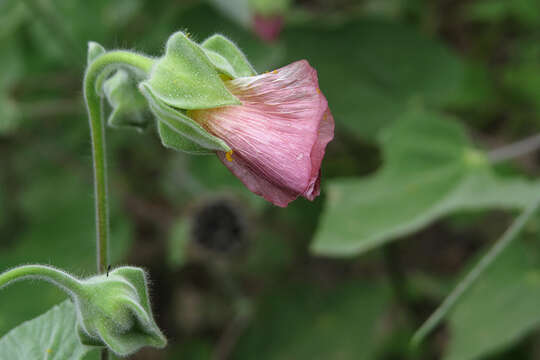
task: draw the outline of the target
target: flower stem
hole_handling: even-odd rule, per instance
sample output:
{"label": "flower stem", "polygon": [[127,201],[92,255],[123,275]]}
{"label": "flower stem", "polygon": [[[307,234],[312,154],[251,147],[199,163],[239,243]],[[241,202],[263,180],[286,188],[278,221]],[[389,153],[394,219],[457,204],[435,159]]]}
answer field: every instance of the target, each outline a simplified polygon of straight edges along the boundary
{"label": "flower stem", "polygon": [[473,285],[480,276],[508,246],[519,234],[527,222],[540,206],[540,198],[533,201],[511,225],[504,233],[500,239],[493,246],[480,260],[458,285],[454,289],[450,294],[436,310],[422,325],[415,333],[411,341],[412,346],[417,346],[441,321],[454,307],[461,298],[464,293]]}
{"label": "flower stem", "polygon": [[102,90],[95,85],[100,85],[110,72],[120,67],[125,67],[138,70],[148,74],[155,60],[148,57],[127,51],[110,51],[100,56],[88,66],[84,79],[84,95],[89,117],[92,145],[94,172],[95,204],[96,213],[97,263],[98,273],[104,273],[109,265],[109,256],[108,252],[109,240],[109,220],[108,207],[106,162],[105,129],[102,117],[101,97],[97,92]]}
{"label": "flower stem", "polygon": [[[99,95],[104,81],[110,72],[119,67],[133,68],[148,74],[154,62],[151,58],[127,51],[110,51],[100,56],[89,65],[85,73],[83,89],[88,113],[91,133],[94,174],[95,208],[96,214],[96,232],[97,266],[98,273],[104,273],[109,265],[109,225],[106,157],[105,136],[105,127],[103,119],[102,97]],[[104,348],[101,352],[101,360],[109,360],[108,350]]]}
{"label": "flower stem", "polygon": [[68,293],[77,293],[81,287],[80,281],[69,274],[65,272],[52,267],[41,265],[26,265],[17,267],[0,274],[0,288],[8,285],[16,281],[31,278],[38,279],[50,282],[60,287]]}
{"label": "flower stem", "polygon": [[490,163],[497,163],[515,158],[536,151],[540,148],[540,134],[536,134],[527,138],[491,151],[487,155]]}

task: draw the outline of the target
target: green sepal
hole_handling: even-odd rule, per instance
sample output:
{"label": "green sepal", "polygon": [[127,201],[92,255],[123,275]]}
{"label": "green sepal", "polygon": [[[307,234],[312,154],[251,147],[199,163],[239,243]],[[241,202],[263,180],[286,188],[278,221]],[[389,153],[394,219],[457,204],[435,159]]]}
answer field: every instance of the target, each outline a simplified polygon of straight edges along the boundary
{"label": "green sepal", "polygon": [[233,78],[255,76],[256,72],[253,67],[249,62],[243,52],[231,41],[222,35],[218,34],[215,34],[204,41],[201,45],[210,60],[219,71]]}
{"label": "green sepal", "polygon": [[87,61],[87,65],[90,65],[93,61],[106,52],[105,48],[98,43],[96,42],[90,41],[89,43],[88,41]]}
{"label": "green sepal", "polygon": [[118,70],[115,74],[105,81],[103,87],[106,98],[113,109],[108,118],[108,125],[112,127],[121,128],[134,128],[138,130],[145,130],[153,118],[145,98],[140,92],[137,86],[137,80],[132,76],[130,76],[126,70]]}
{"label": "green sepal", "polygon": [[179,134],[179,133],[162,121],[158,121],[158,133],[162,143],[165,147],[171,149],[193,155],[211,155],[215,153],[215,151],[204,148],[194,142]]}
{"label": "green sepal", "polygon": [[144,83],[156,97],[166,104],[181,109],[200,109],[231,105],[240,105],[240,101],[228,91],[208,57],[199,45],[190,40],[184,33],[178,32],[170,36],[167,42],[165,55],[157,61],[153,67],[148,80]]}
{"label": "green sepal", "polygon": [[[231,150],[229,146],[224,141],[208,132],[200,125],[182,112],[169,106],[154,95],[146,82],[139,85],[141,91],[147,100],[151,110],[158,120],[158,129],[163,145],[172,149],[192,154],[210,154],[216,151],[222,151],[227,152]],[[176,133],[176,136],[171,133],[172,132]]]}
{"label": "green sepal", "polygon": [[95,276],[81,281],[81,285],[73,298],[77,309],[79,324],[78,333],[81,341],[84,345],[95,346],[106,346],[117,355],[124,356],[132,354],[144,346],[163,348],[168,343],[154,321],[147,292],[147,281],[143,270],[135,267],[120,267],[107,274]]}

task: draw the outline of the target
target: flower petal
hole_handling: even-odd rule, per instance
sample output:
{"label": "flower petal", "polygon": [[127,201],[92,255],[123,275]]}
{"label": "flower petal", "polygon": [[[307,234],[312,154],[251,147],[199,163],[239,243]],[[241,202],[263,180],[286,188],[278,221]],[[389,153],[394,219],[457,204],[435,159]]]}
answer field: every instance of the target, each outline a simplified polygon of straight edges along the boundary
{"label": "flower petal", "polygon": [[189,115],[212,133],[226,142],[234,151],[232,156],[218,155],[225,164],[251,191],[282,207],[302,194],[311,200],[319,194],[318,188],[320,167],[326,144],[330,141],[333,135],[333,120],[328,108],[326,99],[319,90],[316,72],[306,61],[302,60],[272,72],[257,76],[240,78],[226,82],[227,89],[241,101],[243,105],[191,111]]}

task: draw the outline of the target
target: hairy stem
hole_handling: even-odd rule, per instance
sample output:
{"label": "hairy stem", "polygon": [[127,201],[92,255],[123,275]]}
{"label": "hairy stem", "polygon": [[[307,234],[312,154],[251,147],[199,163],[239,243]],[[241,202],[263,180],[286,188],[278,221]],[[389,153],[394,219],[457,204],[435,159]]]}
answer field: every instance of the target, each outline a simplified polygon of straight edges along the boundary
{"label": "hairy stem", "polygon": [[454,289],[450,294],[436,310],[415,333],[412,339],[412,345],[415,346],[419,344],[441,321],[454,307],[461,298],[464,293],[473,285],[480,276],[509,245],[519,234],[527,222],[540,206],[540,198],[533,201],[530,206],[526,209],[521,214],[504,233],[502,236],[465,277]]}
{"label": "hairy stem", "polygon": [[[100,56],[87,67],[84,79],[84,93],[89,119],[91,135],[94,172],[94,178],[96,226],[97,271],[104,274],[109,264],[109,219],[106,158],[105,135],[105,127],[103,119],[103,106],[102,98],[99,94],[104,81],[110,72],[119,67],[127,67],[149,74],[154,61],[150,58],[127,51],[111,51]],[[107,349],[102,349],[101,354],[101,360],[109,360],[109,354]]]}
{"label": "hairy stem", "polygon": [[0,288],[8,285],[16,281],[27,279],[38,279],[50,282],[60,287],[69,294],[76,293],[80,290],[81,286],[80,281],[69,274],[65,272],[52,267],[41,265],[25,265],[23,266],[17,267],[0,274]]}
{"label": "hairy stem", "polygon": [[122,67],[133,68],[148,74],[154,62],[151,58],[127,51],[111,51],[100,56],[88,66],[84,79],[84,93],[89,119],[91,135],[94,172],[96,223],[97,265],[98,273],[104,273],[109,265],[109,256],[108,252],[109,242],[109,225],[106,158],[105,134],[104,123],[102,119],[102,112],[101,99],[95,84],[101,84],[106,75],[115,69]]}

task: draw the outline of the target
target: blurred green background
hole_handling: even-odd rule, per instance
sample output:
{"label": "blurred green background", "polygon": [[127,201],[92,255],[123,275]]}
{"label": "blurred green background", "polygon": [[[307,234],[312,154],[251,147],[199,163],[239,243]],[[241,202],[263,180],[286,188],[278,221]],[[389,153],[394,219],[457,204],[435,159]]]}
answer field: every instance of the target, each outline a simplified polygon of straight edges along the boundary
{"label": "blurred green background", "polygon": [[[131,359],[366,359],[445,359],[540,359],[540,217],[529,222],[519,239],[506,250],[462,299],[443,324],[419,348],[410,348],[410,337],[525,206],[540,195],[539,158],[535,152],[505,161],[494,150],[540,131],[540,0],[151,0],[0,0],[0,271],[22,263],[48,263],[87,277],[95,269],[93,190],[90,139],[81,88],[88,40],[97,41],[107,49],[127,48],[159,57],[169,34],[186,29],[197,42],[218,31],[237,43],[260,73],[306,58],[318,71],[321,86],[336,120],[336,136],[323,163],[323,192],[314,203],[299,199],[285,209],[274,207],[249,192],[215,157],[189,156],[162,148],[153,128],[144,133],[111,129],[107,131],[112,221],[112,251],[115,264],[141,265],[151,273],[154,316],[171,343],[165,350],[145,349]],[[65,298],[60,291],[47,284],[24,282],[0,292],[0,337],[13,327],[40,314]]]}

